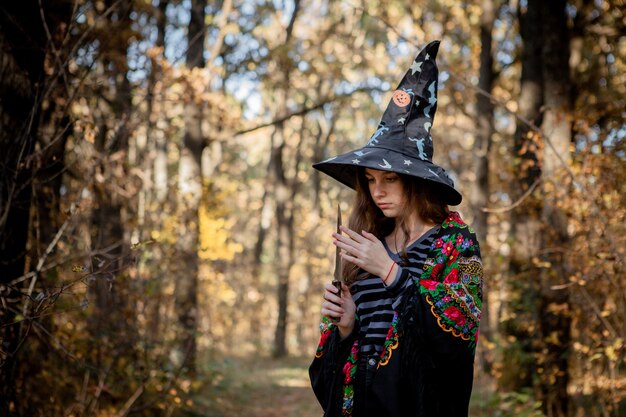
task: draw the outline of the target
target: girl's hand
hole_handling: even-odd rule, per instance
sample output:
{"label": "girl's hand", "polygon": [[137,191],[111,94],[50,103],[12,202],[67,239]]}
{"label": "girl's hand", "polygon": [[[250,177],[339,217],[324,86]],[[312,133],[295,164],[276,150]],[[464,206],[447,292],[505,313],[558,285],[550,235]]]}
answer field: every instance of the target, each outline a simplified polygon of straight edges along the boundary
{"label": "girl's hand", "polygon": [[345,250],[341,255],[343,259],[354,264],[368,272],[383,279],[387,276],[390,268],[394,268],[393,261],[389,256],[381,241],[372,234],[368,232],[364,231],[360,234],[342,225],[339,229],[348,235],[333,233],[333,244]]}
{"label": "girl's hand", "polygon": [[348,336],[352,331],[354,327],[356,307],[348,286],[342,283],[342,287],[341,294],[338,294],[337,289],[332,283],[326,283],[324,290],[324,301],[322,305],[321,314],[332,320],[339,318],[339,320],[336,324],[340,333],[342,339]]}

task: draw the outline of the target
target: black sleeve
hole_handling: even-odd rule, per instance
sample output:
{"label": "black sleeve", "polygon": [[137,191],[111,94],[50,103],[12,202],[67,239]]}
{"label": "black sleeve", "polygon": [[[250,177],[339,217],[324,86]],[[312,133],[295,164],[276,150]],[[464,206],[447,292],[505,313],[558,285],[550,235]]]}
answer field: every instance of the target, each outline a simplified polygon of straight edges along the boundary
{"label": "black sleeve", "polygon": [[312,388],[320,404],[324,410],[324,416],[335,416],[340,412],[341,406],[343,376],[342,369],[347,359],[351,349],[358,335],[358,322],[356,322],[352,333],[341,341],[337,327],[325,321],[322,324],[322,333],[319,345],[315,356],[309,368],[309,376]]}

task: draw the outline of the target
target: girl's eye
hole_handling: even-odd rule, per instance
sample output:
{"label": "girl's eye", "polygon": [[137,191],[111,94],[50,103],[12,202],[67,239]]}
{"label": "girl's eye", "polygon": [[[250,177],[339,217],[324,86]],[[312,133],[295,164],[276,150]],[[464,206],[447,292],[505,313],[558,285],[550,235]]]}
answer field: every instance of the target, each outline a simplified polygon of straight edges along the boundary
{"label": "girl's eye", "polygon": [[388,177],[386,178],[387,182],[393,182],[397,180],[399,178],[397,177]]}
{"label": "girl's eye", "polygon": [[367,182],[370,183],[374,182],[374,179],[370,177],[371,178],[366,178]]}

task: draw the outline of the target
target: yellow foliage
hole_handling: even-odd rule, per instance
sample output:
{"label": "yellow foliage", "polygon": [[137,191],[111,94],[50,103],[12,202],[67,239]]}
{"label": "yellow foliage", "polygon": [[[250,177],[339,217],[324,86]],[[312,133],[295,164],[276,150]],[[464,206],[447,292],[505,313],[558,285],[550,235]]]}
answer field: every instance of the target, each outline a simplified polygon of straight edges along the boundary
{"label": "yellow foliage", "polygon": [[177,229],[178,225],[178,217],[171,215],[167,216],[163,216],[161,224],[162,226],[160,230],[152,230],[150,233],[151,239],[158,242],[170,244],[175,244],[177,239],[176,234]]}
{"label": "yellow foliage", "polygon": [[233,193],[235,189],[234,185],[232,186],[225,185],[221,192],[214,192],[210,193],[213,201],[209,202],[205,201],[200,205],[199,212],[200,231],[199,242],[200,247],[199,254],[200,259],[212,261],[232,261],[235,255],[243,250],[243,245],[239,243],[233,242],[230,238],[232,229],[235,224],[235,218],[227,218],[227,212],[224,205],[225,195]]}

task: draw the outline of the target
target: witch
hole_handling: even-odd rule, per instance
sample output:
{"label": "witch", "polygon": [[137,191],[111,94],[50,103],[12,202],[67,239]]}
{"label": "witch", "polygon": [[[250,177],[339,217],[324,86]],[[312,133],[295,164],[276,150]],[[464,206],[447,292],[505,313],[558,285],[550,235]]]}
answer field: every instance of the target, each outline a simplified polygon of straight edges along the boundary
{"label": "witch", "polygon": [[395,91],[376,131],[365,147],[316,163],[314,167],[357,191],[348,226],[333,234],[333,244],[341,249],[343,283],[340,291],[330,282],[325,285],[322,307],[321,338],[309,371],[312,387],[327,417],[345,416],[362,417],[467,417],[473,378],[473,367],[482,303],[482,265],[478,241],[474,232],[449,205],[459,205],[462,198],[444,169],[433,163],[433,142],[430,132],[436,111],[438,72],[435,60],[440,41],[433,41],[420,52]]}

